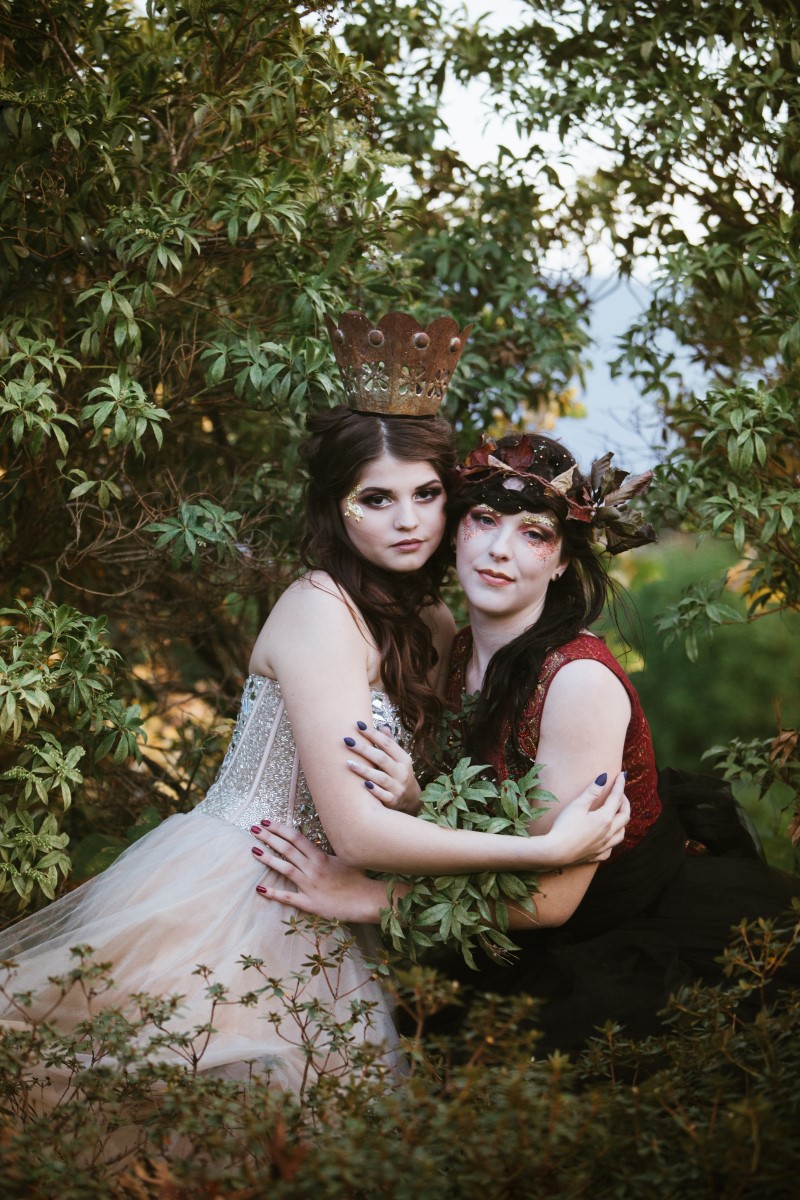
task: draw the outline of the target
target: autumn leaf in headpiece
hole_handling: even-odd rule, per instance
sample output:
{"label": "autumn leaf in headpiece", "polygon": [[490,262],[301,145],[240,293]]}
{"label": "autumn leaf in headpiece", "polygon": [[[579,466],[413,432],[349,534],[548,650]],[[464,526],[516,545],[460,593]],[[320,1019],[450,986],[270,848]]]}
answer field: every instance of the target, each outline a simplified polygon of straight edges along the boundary
{"label": "autumn leaf in headpiece", "polygon": [[604,545],[607,552],[612,556],[622,552],[657,540],[657,535],[652,525],[646,522],[642,514],[634,510],[623,511],[613,507],[604,507],[599,509],[596,517],[597,539]]}
{"label": "autumn leaf in headpiece", "polygon": [[540,499],[550,503],[564,520],[573,520],[594,526],[595,539],[611,554],[655,540],[655,532],[640,513],[628,507],[628,501],[644,492],[652,480],[652,472],[631,476],[626,472],[612,467],[612,453],[607,453],[593,462],[588,477],[584,477],[575,463],[551,479],[544,478],[533,469],[541,460],[542,451],[535,446],[527,434],[498,442],[489,439],[469,454],[461,471],[462,479],[473,480],[481,486],[498,483],[502,488],[519,492],[521,505],[531,507]]}
{"label": "autumn leaf in headpiece", "polygon": [[467,477],[477,470],[483,469],[490,465],[490,461],[492,454],[496,447],[496,443],[491,439],[487,439],[484,443],[477,447],[467,455],[462,470],[462,474]]}
{"label": "autumn leaf in headpiece", "polygon": [[521,475],[531,474],[530,469],[534,454],[534,448],[528,436],[523,434],[519,439],[503,448],[503,462],[512,471]]}
{"label": "autumn leaf in headpiece", "polygon": [[649,486],[653,475],[652,470],[632,476],[625,472],[611,467],[612,454],[607,454],[592,464],[590,479],[595,508],[593,519],[597,532],[596,536],[611,556],[624,551],[657,540],[653,526],[646,522],[642,513],[628,507],[628,500],[644,493]]}
{"label": "autumn leaf in headpiece", "polygon": [[643,494],[649,487],[653,477],[653,471],[649,470],[643,473],[633,476],[627,476],[627,482],[622,483],[626,478],[626,472],[613,472],[621,477],[618,484],[614,490],[606,494],[604,503],[616,505],[623,503],[636,496]]}

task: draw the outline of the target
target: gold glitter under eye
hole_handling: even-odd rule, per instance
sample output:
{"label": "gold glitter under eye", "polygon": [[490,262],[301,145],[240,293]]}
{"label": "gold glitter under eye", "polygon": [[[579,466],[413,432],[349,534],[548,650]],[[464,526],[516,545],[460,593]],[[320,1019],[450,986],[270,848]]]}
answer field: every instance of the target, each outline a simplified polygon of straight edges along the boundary
{"label": "gold glitter under eye", "polygon": [[360,490],[357,484],[347,496],[344,512],[344,516],[348,517],[357,523],[363,519],[364,515],[364,510],[361,505],[356,503]]}

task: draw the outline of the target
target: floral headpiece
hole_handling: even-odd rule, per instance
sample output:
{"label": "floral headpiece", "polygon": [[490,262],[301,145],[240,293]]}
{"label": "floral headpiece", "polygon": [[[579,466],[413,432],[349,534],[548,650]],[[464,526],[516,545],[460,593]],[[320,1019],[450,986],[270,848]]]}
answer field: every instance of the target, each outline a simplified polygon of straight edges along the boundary
{"label": "floral headpiece", "polygon": [[[477,503],[485,503],[501,512],[535,511],[539,509],[552,509],[563,521],[573,520],[592,525],[595,540],[611,555],[654,541],[657,535],[640,512],[628,506],[628,501],[646,491],[652,479],[652,471],[633,476],[611,466],[612,453],[607,453],[593,462],[588,476],[583,476],[570,453],[552,439],[524,434],[507,436],[497,441],[485,438],[480,446],[469,454],[459,472],[463,490],[469,495],[475,495]],[[549,474],[560,469],[560,473],[548,479],[543,472]]]}

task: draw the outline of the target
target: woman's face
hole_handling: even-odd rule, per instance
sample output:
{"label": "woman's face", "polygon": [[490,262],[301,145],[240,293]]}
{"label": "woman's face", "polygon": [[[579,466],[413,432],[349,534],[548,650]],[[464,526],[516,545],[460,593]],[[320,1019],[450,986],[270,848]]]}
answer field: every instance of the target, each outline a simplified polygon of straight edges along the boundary
{"label": "woman's face", "polygon": [[445,530],[445,490],[436,469],[427,461],[400,460],[385,454],[365,466],[348,496],[339,505],[345,529],[352,544],[365,559],[385,570],[407,573],[420,569],[438,548]]}
{"label": "woman's face", "polygon": [[468,602],[472,619],[478,615],[510,621],[513,637],[534,623],[541,615],[548,586],[555,575],[562,572],[566,565],[562,560],[562,538],[558,522],[551,512],[502,514],[485,505],[476,505],[460,520],[456,541],[456,557],[458,576]]}

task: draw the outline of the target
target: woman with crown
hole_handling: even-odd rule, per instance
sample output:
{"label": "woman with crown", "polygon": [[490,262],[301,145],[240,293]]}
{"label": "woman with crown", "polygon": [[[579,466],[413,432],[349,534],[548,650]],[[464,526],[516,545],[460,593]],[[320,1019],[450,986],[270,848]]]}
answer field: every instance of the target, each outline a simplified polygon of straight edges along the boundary
{"label": "woman with crown", "polygon": [[[478,448],[468,457],[448,503],[456,524],[456,561],[472,624],[456,636],[450,662],[447,703],[457,712],[465,694],[479,693],[477,707],[464,721],[464,750],[474,762],[490,764],[498,780],[522,777],[534,762],[542,764],[540,782],[559,799],[534,826],[533,833],[549,831],[593,763],[601,758],[612,771],[624,770],[631,815],[623,839],[606,861],[579,864],[542,876],[535,918],[520,910],[510,916],[520,954],[500,964],[483,957],[477,985],[482,991],[531,993],[544,1001],[538,1020],[546,1049],[574,1049],[610,1018],[635,1036],[659,1030],[659,1012],[679,986],[694,980],[717,982],[723,975],[718,959],[731,940],[731,927],[742,919],[778,916],[800,892],[798,880],[765,866],[742,822],[730,792],[713,780],[667,772],[657,775],[649,730],[634,687],[602,639],[590,631],[609,598],[610,583],[597,544],[613,554],[653,539],[654,533],[626,503],[649,484],[650,473],[632,479],[610,467],[610,454],[595,463],[585,479],[565,447],[546,437],[511,436]],[[258,841],[285,857],[268,861],[296,890],[261,883],[265,897],[333,917],[373,922],[386,904],[385,885],[317,853],[302,837],[282,826],[260,831]],[[376,767],[375,736],[363,730],[355,749],[359,773],[369,780]],[[456,957],[436,964],[475,986],[475,977]],[[797,962],[781,976],[786,983],[798,981]]]}
{"label": "woman with crown", "polygon": [[[193,813],[173,816],[130,848],[102,875],[2,933],[0,960],[15,964],[3,987],[0,1017],[7,1027],[42,1019],[70,1031],[108,1007],[135,1013],[138,994],[181,999],[157,1030],[155,1059],[199,1060],[199,1069],[245,1078],[255,1070],[297,1094],[316,1079],[349,1071],[353,1053],[342,1052],[331,1021],[349,1024],[349,1041],[388,1044],[385,1065],[397,1061],[391,1012],[362,955],[371,942],[360,928],[342,952],[339,934],[302,929],[288,937],[281,905],[264,906],[255,888],[280,884],[280,873],[263,874],[264,852],[244,855],[261,820],[303,830],[320,853],[336,849],[337,862],[399,872],[548,869],[605,856],[622,837],[628,813],[621,777],[606,789],[604,777],[578,796],[585,782],[572,770],[560,794],[579,797],[539,837],[524,839],[439,828],[414,819],[420,795],[405,745],[428,764],[454,625],[438,595],[447,552],[441,549],[447,492],[455,464],[451,429],[435,414],[467,336],[447,317],[424,330],[404,314],[388,314],[373,328],[361,314],[346,314],[330,331],[351,405],[310,418],[306,457],[309,475],[303,560],[309,570],[281,596],[256,641],[233,738],[216,781]],[[348,766],[336,751],[355,717],[388,771],[366,777],[363,765]],[[96,960],[111,964],[112,980],[102,988],[70,981],[71,947],[90,946]],[[164,1049],[171,1031],[197,1033],[180,1050]],[[210,983],[225,991],[209,1032]],[[610,758],[597,738],[598,765],[585,762],[590,780]]]}

